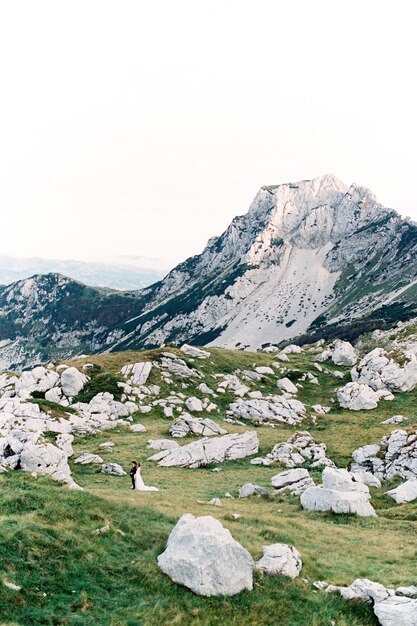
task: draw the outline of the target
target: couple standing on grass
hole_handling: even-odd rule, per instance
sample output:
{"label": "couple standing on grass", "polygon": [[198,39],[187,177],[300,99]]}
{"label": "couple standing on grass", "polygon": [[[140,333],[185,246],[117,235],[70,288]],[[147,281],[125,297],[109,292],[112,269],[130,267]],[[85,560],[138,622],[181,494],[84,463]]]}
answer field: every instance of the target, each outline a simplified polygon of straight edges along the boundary
{"label": "couple standing on grass", "polygon": [[145,485],[141,476],[141,467],[140,462],[132,461],[131,466],[130,475],[132,483],[132,489],[142,491],[159,491],[158,487],[150,486]]}

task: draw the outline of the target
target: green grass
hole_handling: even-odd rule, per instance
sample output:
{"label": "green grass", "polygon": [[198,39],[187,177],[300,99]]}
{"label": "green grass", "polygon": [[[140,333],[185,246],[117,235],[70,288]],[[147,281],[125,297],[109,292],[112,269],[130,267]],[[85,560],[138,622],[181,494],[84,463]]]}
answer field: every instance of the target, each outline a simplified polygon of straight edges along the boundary
{"label": "green grass", "polygon": [[[73,478],[84,488],[84,492],[73,492],[44,478],[35,479],[19,471],[0,476],[0,578],[23,586],[21,592],[13,592],[0,585],[0,623],[23,625],[88,625],[113,626],[183,624],[198,626],[226,625],[330,626],[332,619],[339,626],[364,626],[376,624],[371,607],[317,591],[301,579],[322,580],[336,584],[349,584],[355,577],[367,577],[389,586],[409,585],[416,581],[417,504],[396,505],[380,490],[372,490],[378,518],[358,518],[302,511],[297,497],[282,495],[271,498],[223,499],[226,490],[236,496],[240,485],[250,481],[267,487],[280,466],[252,466],[249,459],[221,464],[221,471],[213,472],[211,467],[194,470],[162,468],[146,460],[151,452],[145,447],[148,439],[168,436],[171,420],[163,417],[160,407],[148,414],[134,416],[147,427],[147,434],[138,434],[121,427],[95,436],[76,438],[74,458],[83,451],[98,452],[105,460],[121,463],[126,469],[133,458],[141,459],[145,482],[160,487],[157,493],[131,492],[128,477],[102,476],[96,466],[72,465]],[[261,556],[262,546],[276,541],[295,545],[302,555],[303,571],[297,580],[256,575],[254,590],[231,598],[202,598],[175,584],[158,570],[155,557],[163,551],[169,532],[183,513],[215,516],[256,559]],[[409,418],[406,427],[416,427],[416,393],[397,395],[394,402],[382,402],[377,410],[357,413],[340,410],[335,403],[327,416],[319,416],[315,427],[308,419],[299,429],[310,431],[318,442],[327,443],[328,456],[344,467],[351,459],[351,452],[358,446],[378,441],[394,427],[380,425],[381,420],[399,412]],[[306,382],[298,395],[306,404],[328,404],[342,382],[329,374],[336,367],[326,362],[323,374],[312,368],[312,354],[290,355],[289,370],[312,371],[319,377],[320,386]],[[211,359],[187,363],[204,371],[207,384],[214,388],[213,372],[253,368],[254,364],[271,365],[273,356],[211,349]],[[111,354],[70,362],[78,366],[88,361],[117,376],[122,364],[158,357],[160,351],[149,353]],[[274,444],[284,440],[296,430],[289,427],[263,427],[257,427],[261,454],[269,452]],[[215,400],[221,412],[210,417],[221,420],[233,395],[227,393]],[[268,392],[276,390],[276,377],[267,377],[263,383],[249,386]],[[219,508],[197,502],[221,496],[223,507]],[[110,439],[116,444],[112,452],[104,452],[98,444]],[[109,523],[111,532],[101,535],[92,534],[95,529]],[[242,432],[248,428],[221,423],[230,432]],[[161,384],[159,373],[154,369],[150,382]],[[192,384],[184,393],[202,397]],[[240,513],[242,517],[233,521],[232,513]]]}

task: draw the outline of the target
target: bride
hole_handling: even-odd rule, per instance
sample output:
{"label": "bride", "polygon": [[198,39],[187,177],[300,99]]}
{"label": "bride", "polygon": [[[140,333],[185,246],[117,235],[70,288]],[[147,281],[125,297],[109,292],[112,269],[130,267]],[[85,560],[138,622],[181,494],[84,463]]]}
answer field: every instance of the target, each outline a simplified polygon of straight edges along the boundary
{"label": "bride", "polygon": [[136,467],[136,471],[134,475],[134,478],[135,490],[144,491],[158,491],[160,490],[156,487],[152,486],[147,486],[145,485],[141,476],[141,467],[140,462],[138,462]]}

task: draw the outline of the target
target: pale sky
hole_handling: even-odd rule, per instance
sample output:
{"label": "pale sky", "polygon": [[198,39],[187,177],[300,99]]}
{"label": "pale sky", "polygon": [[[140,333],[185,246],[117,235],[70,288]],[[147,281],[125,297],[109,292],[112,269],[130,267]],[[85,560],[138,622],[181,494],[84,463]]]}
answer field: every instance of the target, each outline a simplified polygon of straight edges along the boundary
{"label": "pale sky", "polygon": [[121,255],[160,257],[176,262],[201,251],[210,236],[222,233],[235,215],[245,213],[260,185],[302,180],[331,172],[348,184],[356,182],[371,188],[381,202],[417,220],[416,157],[417,135],[416,44],[414,2],[374,0],[274,0],[147,1],[112,0],[0,0],[0,200],[2,231],[0,254],[100,260]]}

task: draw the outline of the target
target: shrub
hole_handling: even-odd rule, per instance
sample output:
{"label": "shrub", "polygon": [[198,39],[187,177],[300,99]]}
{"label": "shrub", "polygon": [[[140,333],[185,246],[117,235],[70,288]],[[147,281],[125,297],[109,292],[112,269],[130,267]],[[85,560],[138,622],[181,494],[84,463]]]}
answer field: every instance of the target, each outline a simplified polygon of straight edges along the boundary
{"label": "shrub", "polygon": [[106,392],[113,394],[114,399],[120,401],[122,394],[122,390],[118,385],[119,379],[113,374],[108,372],[108,373],[99,374],[88,381],[81,392],[74,398],[74,402],[81,402],[88,403],[93,397],[99,393]]}

